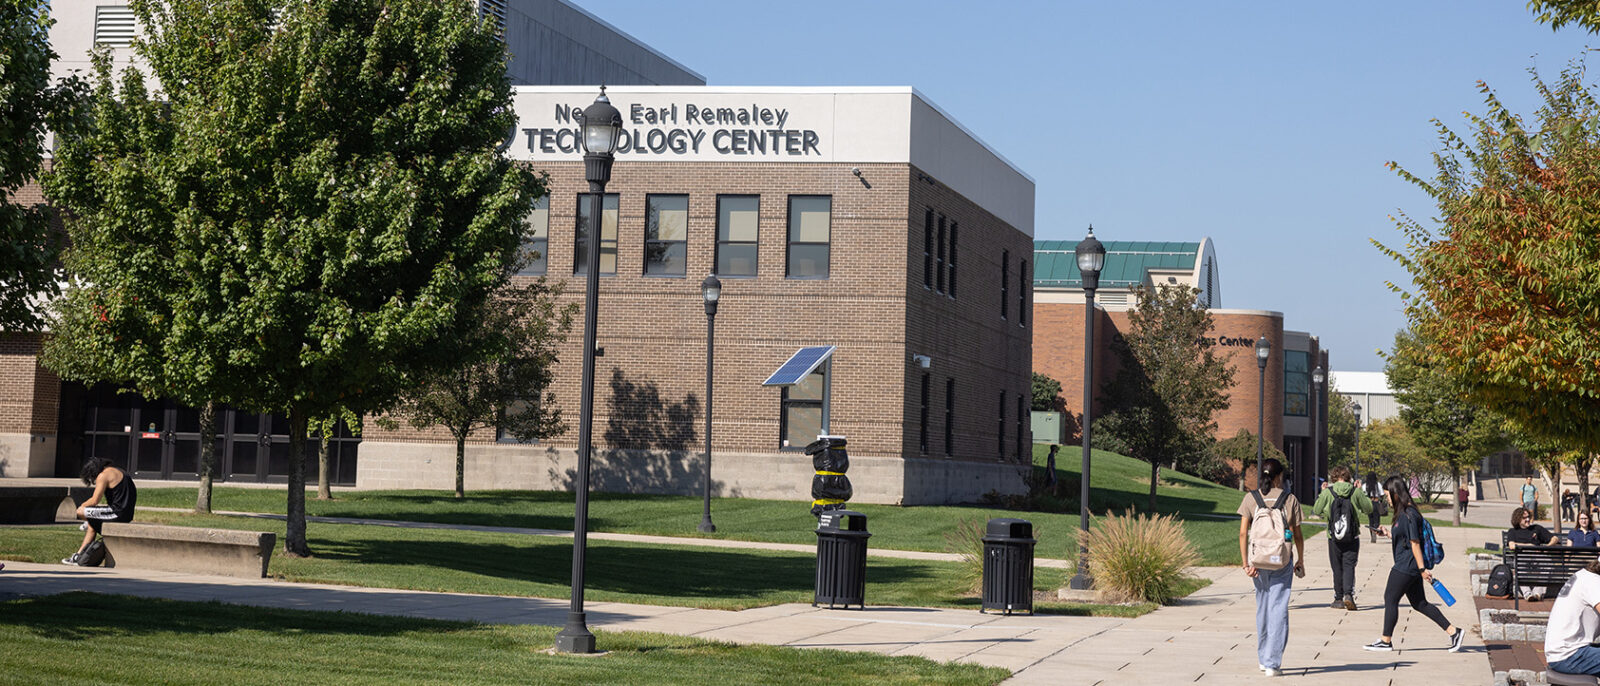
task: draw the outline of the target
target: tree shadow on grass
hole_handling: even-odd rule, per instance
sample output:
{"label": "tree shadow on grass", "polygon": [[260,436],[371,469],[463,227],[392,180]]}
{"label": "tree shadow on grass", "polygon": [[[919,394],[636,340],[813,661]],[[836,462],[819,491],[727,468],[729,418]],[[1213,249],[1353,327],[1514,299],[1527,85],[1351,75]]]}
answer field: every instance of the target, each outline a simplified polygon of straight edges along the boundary
{"label": "tree shadow on grass", "polygon": [[257,631],[275,634],[322,635],[346,634],[382,636],[422,631],[472,631],[474,625],[438,620],[388,616],[377,622],[369,615],[236,606],[217,602],[196,602],[79,592],[70,593],[23,599],[0,603],[0,627],[19,627],[45,639],[72,641],[115,641],[118,636],[161,633],[214,635],[243,631]]}
{"label": "tree shadow on grass", "polygon": [[[592,540],[587,548],[585,588],[625,597],[612,598],[625,601],[627,596],[662,596],[730,600],[756,603],[793,602],[797,593],[809,598],[815,582],[815,558],[804,553],[758,552],[670,546],[654,547],[613,545]],[[568,586],[571,579],[572,544],[568,539],[546,540],[533,538],[513,544],[352,538],[335,541],[313,541],[319,560],[361,564],[424,567],[495,578],[506,581]],[[935,567],[913,561],[868,559],[868,584],[893,584],[938,578]],[[526,595],[537,589],[506,586],[499,592]]]}

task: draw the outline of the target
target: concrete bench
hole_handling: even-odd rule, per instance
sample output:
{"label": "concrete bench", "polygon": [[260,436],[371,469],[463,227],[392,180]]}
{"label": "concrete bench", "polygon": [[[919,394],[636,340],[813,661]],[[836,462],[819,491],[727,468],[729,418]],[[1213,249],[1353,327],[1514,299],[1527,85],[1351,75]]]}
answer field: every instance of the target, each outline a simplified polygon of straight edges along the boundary
{"label": "concrete bench", "polygon": [[80,487],[35,485],[37,486],[0,486],[0,524],[52,524],[62,520],[71,520],[75,519],[76,503],[87,499],[92,493],[92,489]]}
{"label": "concrete bench", "polygon": [[249,578],[262,578],[266,576],[268,564],[276,542],[275,533],[134,523],[106,522],[101,530],[107,550],[106,567],[122,566],[136,568]]}

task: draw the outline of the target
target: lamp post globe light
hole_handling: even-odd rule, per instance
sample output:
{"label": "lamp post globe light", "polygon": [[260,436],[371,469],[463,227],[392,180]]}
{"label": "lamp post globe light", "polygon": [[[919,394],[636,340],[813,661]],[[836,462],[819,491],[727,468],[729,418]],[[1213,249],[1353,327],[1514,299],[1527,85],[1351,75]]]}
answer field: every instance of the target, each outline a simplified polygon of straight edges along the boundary
{"label": "lamp post globe light", "polygon": [[1265,336],[1260,336],[1256,342],[1254,348],[1258,365],[1259,374],[1258,379],[1258,435],[1256,485],[1258,490],[1262,490],[1264,484],[1262,479],[1264,434],[1264,376],[1271,349],[1271,344]]}
{"label": "lamp post globe light", "polygon": [[705,414],[706,418],[705,437],[705,465],[703,517],[698,529],[702,533],[714,533],[716,529],[711,518],[710,500],[711,495],[712,433],[712,410],[714,355],[714,323],[722,286],[715,274],[710,274],[702,281],[701,288],[707,319],[707,325]]}
{"label": "lamp post globe light", "polygon": [[584,150],[585,175],[590,187],[590,216],[587,228],[585,305],[582,379],[580,407],[571,585],[571,605],[566,624],[556,636],[556,650],[565,653],[595,653],[595,637],[587,627],[584,609],[584,584],[589,478],[590,469],[597,326],[597,308],[605,186],[610,178],[614,153],[622,133],[622,119],[619,111],[612,107],[602,85],[600,95],[581,114],[582,139]]}
{"label": "lamp post globe light", "polygon": [[1356,420],[1356,436],[1354,460],[1356,472],[1359,474],[1362,420],[1361,418],[1362,412],[1362,407],[1359,403],[1355,403],[1351,406],[1354,411]]}
{"label": "lamp post globe light", "polygon": [[1081,426],[1082,460],[1080,475],[1080,511],[1079,554],[1075,574],[1069,582],[1070,589],[1089,590],[1093,584],[1088,564],[1088,553],[1085,543],[1089,528],[1090,469],[1091,455],[1091,425],[1093,392],[1094,310],[1094,295],[1107,253],[1102,243],[1095,238],[1091,224],[1085,239],[1076,246],[1075,255],[1085,294],[1085,332],[1083,390],[1084,397]]}
{"label": "lamp post globe light", "polygon": [[1326,478],[1328,474],[1328,467],[1323,461],[1322,444],[1321,439],[1323,435],[1321,409],[1323,405],[1320,401],[1323,384],[1325,380],[1325,373],[1323,368],[1320,364],[1314,368],[1312,374],[1313,388],[1311,406],[1311,415],[1313,446],[1313,470],[1319,475]]}

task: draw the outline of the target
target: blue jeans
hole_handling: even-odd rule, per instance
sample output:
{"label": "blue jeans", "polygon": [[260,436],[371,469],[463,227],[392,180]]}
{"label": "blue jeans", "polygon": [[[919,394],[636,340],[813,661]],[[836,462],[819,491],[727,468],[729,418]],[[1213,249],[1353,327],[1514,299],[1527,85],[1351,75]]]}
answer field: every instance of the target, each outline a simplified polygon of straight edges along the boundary
{"label": "blue jeans", "polygon": [[1281,668],[1283,652],[1286,646],[1289,624],[1289,605],[1293,574],[1293,564],[1278,570],[1259,570],[1253,580],[1256,592],[1256,624],[1258,643],[1258,661],[1261,666],[1276,669]]}
{"label": "blue jeans", "polygon": [[1577,652],[1565,659],[1547,664],[1550,669],[1559,672],[1569,674],[1577,674],[1600,675],[1600,647],[1590,645],[1579,648]]}

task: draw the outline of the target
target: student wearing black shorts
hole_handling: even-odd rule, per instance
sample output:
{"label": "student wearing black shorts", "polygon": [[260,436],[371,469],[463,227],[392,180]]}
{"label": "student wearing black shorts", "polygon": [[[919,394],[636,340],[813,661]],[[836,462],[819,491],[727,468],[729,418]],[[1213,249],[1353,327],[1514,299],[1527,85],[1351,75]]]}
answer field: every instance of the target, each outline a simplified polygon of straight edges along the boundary
{"label": "student wearing black shorts", "polygon": [[78,507],[76,513],[77,518],[85,520],[85,537],[77,552],[62,560],[63,564],[81,566],[86,564],[85,551],[100,533],[103,523],[107,521],[129,522],[133,519],[137,498],[137,491],[133,478],[104,458],[91,457],[85,463],[81,473],[82,481],[95,489],[91,497]]}

